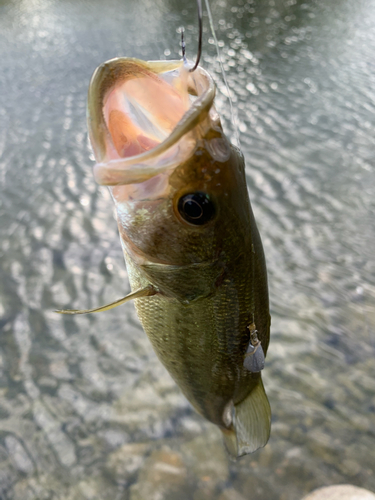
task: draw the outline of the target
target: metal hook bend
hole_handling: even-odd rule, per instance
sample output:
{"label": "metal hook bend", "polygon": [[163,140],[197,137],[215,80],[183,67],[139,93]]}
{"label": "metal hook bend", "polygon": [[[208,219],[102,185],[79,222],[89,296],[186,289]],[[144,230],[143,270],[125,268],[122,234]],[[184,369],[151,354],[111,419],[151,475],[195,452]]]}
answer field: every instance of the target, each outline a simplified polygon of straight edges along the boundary
{"label": "metal hook bend", "polygon": [[[198,47],[197,56],[195,64],[193,68],[189,69],[189,73],[195,71],[199,63],[201,57],[202,47],[202,37],[203,29],[202,16],[203,18],[202,9],[202,4],[201,0],[197,0],[198,14],[199,28],[199,32]],[[186,47],[184,37],[184,28],[181,28],[181,43],[183,60],[186,61],[185,51]]]}

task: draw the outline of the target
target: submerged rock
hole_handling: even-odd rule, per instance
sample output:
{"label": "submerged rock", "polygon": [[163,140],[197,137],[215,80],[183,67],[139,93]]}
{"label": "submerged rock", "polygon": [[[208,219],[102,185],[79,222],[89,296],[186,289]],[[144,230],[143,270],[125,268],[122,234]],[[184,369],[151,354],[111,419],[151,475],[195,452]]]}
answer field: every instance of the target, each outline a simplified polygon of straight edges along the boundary
{"label": "submerged rock", "polygon": [[111,454],[107,461],[106,468],[109,474],[116,482],[121,484],[125,483],[129,480],[136,474],[143,464],[147,454],[151,450],[151,445],[147,443],[128,443],[130,444],[125,444]]}
{"label": "submerged rock", "polygon": [[375,494],[365,489],[351,485],[334,485],[332,486],[320,488],[311,493],[303,498],[302,500],[375,500]]}
{"label": "submerged rock", "polygon": [[246,500],[244,496],[242,495],[236,490],[232,488],[228,488],[223,491],[219,497],[218,500]]}
{"label": "submerged rock", "polygon": [[190,472],[194,478],[195,490],[193,497],[192,495],[193,500],[212,500],[217,498],[217,494],[225,484],[229,477],[229,460],[222,442],[221,433],[211,425],[207,425],[204,433],[181,445],[181,451]]}
{"label": "submerged rock", "polygon": [[213,426],[209,425],[205,433],[197,436],[193,439],[181,445],[181,451],[186,461],[189,466],[189,470],[196,476],[199,485],[200,482],[207,483],[212,481],[216,484],[225,483],[229,476],[229,460],[223,445],[221,435]]}
{"label": "submerged rock", "polygon": [[190,498],[187,486],[187,470],[180,454],[173,451],[166,446],[161,449],[155,451],[148,457],[139,473],[137,482],[130,487],[130,500],[187,500]]}

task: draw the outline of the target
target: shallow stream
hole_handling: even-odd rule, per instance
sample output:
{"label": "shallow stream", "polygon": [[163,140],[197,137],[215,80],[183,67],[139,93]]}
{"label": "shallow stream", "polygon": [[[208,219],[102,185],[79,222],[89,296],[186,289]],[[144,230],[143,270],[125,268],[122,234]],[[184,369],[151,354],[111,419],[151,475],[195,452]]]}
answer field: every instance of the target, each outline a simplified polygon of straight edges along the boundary
{"label": "shallow stream", "polygon": [[[272,321],[272,337],[263,378],[273,412],[273,428],[268,446],[234,464],[225,455],[219,430],[196,414],[158,360],[138,321],[132,303],[102,314],[83,317],[59,317],[51,311],[63,307],[93,307],[126,295],[129,287],[109,192],[94,183],[85,118],[86,94],[92,71],[106,59],[122,55],[146,59],[179,58],[179,25],[186,26],[187,57],[195,58],[197,27],[196,3],[179,0],[0,0],[0,500],[165,500],[300,500],[304,494],[319,486],[348,482],[375,491],[375,126],[375,0],[213,0],[212,9],[229,85],[232,90],[251,200],[264,245],[268,266]],[[230,136],[234,129],[206,18],[203,66],[218,78],[219,108]]]}

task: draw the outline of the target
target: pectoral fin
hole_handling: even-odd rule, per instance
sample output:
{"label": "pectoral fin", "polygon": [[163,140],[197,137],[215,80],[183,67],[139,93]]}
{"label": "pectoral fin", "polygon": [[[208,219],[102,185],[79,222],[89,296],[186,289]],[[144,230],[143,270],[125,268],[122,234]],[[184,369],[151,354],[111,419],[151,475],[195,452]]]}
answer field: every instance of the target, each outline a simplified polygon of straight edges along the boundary
{"label": "pectoral fin", "polygon": [[84,310],[59,310],[53,311],[60,314],[67,314],[71,315],[78,314],[83,314],[99,312],[109,310],[125,303],[131,300],[143,297],[151,296],[156,294],[157,290],[151,285],[131,293],[126,296],[111,303],[97,308]]}
{"label": "pectoral fin", "polygon": [[270,407],[261,378],[258,383],[248,396],[240,403],[234,406],[232,428],[227,430],[223,430],[224,443],[230,456],[235,459],[244,455],[252,453],[258,449],[265,446],[269,439],[271,423],[271,412]]}

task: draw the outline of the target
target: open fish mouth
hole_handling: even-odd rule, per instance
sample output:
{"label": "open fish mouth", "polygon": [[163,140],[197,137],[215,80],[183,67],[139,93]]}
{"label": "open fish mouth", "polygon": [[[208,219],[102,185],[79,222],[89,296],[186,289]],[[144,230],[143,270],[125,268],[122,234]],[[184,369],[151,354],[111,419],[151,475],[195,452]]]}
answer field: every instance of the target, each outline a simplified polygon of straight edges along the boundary
{"label": "open fish mouth", "polygon": [[189,65],[181,61],[165,61],[145,62],[131,58],[115,58],[99,66],[91,79],[88,95],[88,120],[90,140],[98,163],[94,166],[94,177],[99,184],[111,186],[141,183],[185,161],[195,149],[198,138],[203,137],[208,130],[220,122],[213,105],[215,94],[215,85],[210,75],[200,66],[193,73],[189,72]]}

